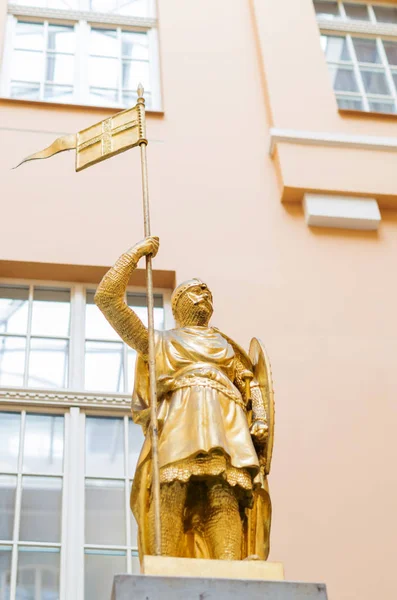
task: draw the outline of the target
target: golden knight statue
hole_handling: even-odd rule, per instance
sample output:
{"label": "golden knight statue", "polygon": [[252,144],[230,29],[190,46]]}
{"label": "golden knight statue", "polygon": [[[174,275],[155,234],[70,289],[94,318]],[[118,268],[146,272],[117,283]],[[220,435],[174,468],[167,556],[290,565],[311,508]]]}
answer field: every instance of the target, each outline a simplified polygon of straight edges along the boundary
{"label": "golden knight statue", "polygon": [[[227,336],[209,324],[213,311],[213,297],[206,284],[197,278],[178,285],[172,296],[172,309],[176,324],[175,329],[155,332],[155,346],[159,433],[158,452],[160,484],[161,552],[165,556],[235,560],[250,558],[266,560],[269,550],[271,506],[267,483],[273,443],[274,405],[270,366],[262,344],[255,337],[251,342],[249,354]],[[146,554],[154,554],[154,521],[151,487],[151,440],[149,430],[150,415],[147,328],[124,300],[129,277],[142,257],[157,254],[160,241],[155,237],[148,237],[122,255],[101,281],[95,296],[96,304],[124,341],[138,353],[132,404],[132,420],[141,425],[146,436],[139,459],[131,493],[131,508],[138,524],[138,541],[140,557]]]}

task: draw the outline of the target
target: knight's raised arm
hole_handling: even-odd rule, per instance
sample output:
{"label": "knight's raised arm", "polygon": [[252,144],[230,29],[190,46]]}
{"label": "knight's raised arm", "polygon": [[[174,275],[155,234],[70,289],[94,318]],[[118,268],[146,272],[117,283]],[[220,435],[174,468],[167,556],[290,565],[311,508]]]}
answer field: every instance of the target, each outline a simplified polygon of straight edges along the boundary
{"label": "knight's raised arm", "polygon": [[121,256],[103,278],[98,287],[95,296],[95,303],[115,330],[125,342],[143,356],[148,356],[148,334],[147,329],[135,312],[125,303],[125,292],[131,275],[142,257],[150,254],[154,257],[157,253],[159,245],[158,237],[147,237],[146,239],[138,243]]}

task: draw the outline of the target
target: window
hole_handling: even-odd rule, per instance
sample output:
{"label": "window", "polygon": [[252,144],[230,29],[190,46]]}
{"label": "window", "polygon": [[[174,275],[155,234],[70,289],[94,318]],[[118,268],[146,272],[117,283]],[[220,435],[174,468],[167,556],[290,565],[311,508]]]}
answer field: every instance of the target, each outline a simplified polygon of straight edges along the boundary
{"label": "window", "polygon": [[18,286],[0,286],[0,386],[28,386],[44,388],[68,388],[68,376],[70,337],[70,289]]}
{"label": "window", "polygon": [[48,22],[42,23],[16,21],[12,76],[10,84],[11,96],[22,98],[53,100],[65,102],[71,101],[74,91],[75,32],[72,26],[49,24]]}
{"label": "window", "polygon": [[[94,392],[127,394],[132,392],[136,352],[122,342],[94,303],[95,290],[79,285],[70,286],[58,285],[1,283],[0,288],[0,387],[14,387],[44,389],[86,390]],[[137,312],[143,322],[147,323],[146,293],[142,291],[128,291],[126,298],[127,304]],[[154,309],[155,327],[162,330],[165,326],[164,298],[169,298],[169,292],[165,290],[154,295]]]}
{"label": "window", "polygon": [[20,99],[103,106],[128,107],[136,104],[136,91],[140,81],[144,87],[147,108],[161,109],[160,95],[156,20],[154,14],[154,0],[21,0],[7,5],[9,13],[2,79],[2,95]]}
{"label": "window", "polygon": [[142,83],[146,91],[145,96],[148,107],[151,103],[150,84],[148,35],[144,32],[133,32],[119,28],[113,29],[91,28],[90,34],[89,79],[89,97],[93,104],[98,104],[111,102],[124,106],[130,106],[136,103],[136,91],[139,83]]}
{"label": "window", "polygon": [[139,564],[137,542],[137,526],[129,506],[130,491],[136,464],[143,441],[141,430],[128,419],[95,417],[86,416],[85,491],[85,598],[109,600],[110,594],[109,584],[114,573],[127,572],[139,573]]}
{"label": "window", "polygon": [[52,416],[28,413],[4,413],[0,414],[0,431],[2,449],[0,459],[0,597],[55,598],[59,592],[61,540],[64,437],[64,416],[52,415]]}
{"label": "window", "polygon": [[[92,390],[127,392],[132,390],[136,356],[136,352],[125,344],[121,342],[120,338],[95,305],[93,291],[86,291],[86,328],[85,351],[85,389]],[[143,322],[147,325],[147,311],[146,298],[145,294],[128,293],[126,299],[129,306],[136,312]],[[163,297],[157,293],[154,298],[154,320],[156,329],[164,329],[164,320]]]}
{"label": "window", "polygon": [[81,598],[85,600],[109,600],[113,577],[117,572],[134,573],[140,572],[137,550],[137,527],[129,508],[129,493],[143,437],[140,427],[132,423],[128,416],[108,417],[85,414],[73,406],[62,414],[44,414],[26,410],[0,411],[0,598],[6,600],[29,599],[33,600]]}
{"label": "window", "polygon": [[[349,2],[331,2],[315,1],[314,6],[319,22],[321,34],[321,44],[324,51],[339,108],[363,111],[396,114],[397,110],[397,8],[391,7]],[[359,22],[367,22],[364,36],[362,32]],[[379,29],[386,26],[385,37],[379,35]],[[346,34],[346,22],[350,23]]]}

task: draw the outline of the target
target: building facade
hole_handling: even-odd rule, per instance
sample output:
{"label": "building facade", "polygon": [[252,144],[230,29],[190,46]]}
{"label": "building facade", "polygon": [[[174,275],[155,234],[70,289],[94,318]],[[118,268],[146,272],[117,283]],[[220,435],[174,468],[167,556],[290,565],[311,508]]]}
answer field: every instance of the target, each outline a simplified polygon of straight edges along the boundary
{"label": "building facade", "polygon": [[[113,573],[138,571],[135,523],[128,509],[128,495],[143,434],[128,418],[135,354],[117,339],[92,303],[95,287],[106,270],[122,252],[143,237],[139,151],[132,150],[76,175],[70,152],[11,170],[26,156],[49,145],[58,136],[78,131],[135,103],[137,82],[142,81],[146,90],[152,232],[160,237],[160,249],[154,263],[156,327],[173,327],[169,296],[176,282],[196,276],[208,282],[215,299],[214,324],[247,348],[253,335],[263,339],[272,361],[277,407],[276,440],[270,481],[273,509],[271,560],[283,561],[287,579],[327,582],[330,600],[393,598],[393,554],[397,533],[395,456],[397,331],[394,272],[397,243],[397,3],[294,0],[192,0],[35,0],[2,1],[0,11],[0,140],[2,219],[0,242],[0,600],[104,600],[109,598]],[[145,317],[144,265],[133,276],[126,301]]]}

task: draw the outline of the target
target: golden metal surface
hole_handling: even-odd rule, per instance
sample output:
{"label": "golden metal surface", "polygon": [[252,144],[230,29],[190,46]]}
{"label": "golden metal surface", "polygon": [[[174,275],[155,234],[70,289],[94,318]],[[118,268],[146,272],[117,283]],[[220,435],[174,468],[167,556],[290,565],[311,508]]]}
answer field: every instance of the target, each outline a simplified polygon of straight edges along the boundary
{"label": "golden metal surface", "polygon": [[274,440],[275,407],[273,385],[270,363],[267,353],[264,346],[260,340],[253,338],[250,344],[249,355],[252,361],[254,375],[260,389],[261,393],[256,395],[256,401],[253,401],[253,411],[256,420],[267,419],[268,433],[265,446],[262,453],[264,461],[264,470],[267,475],[270,471]]}
{"label": "golden metal surface", "polygon": [[140,135],[140,119],[138,107],[136,106],[119,113],[78,133],[77,137],[76,160],[76,171],[80,171],[101,161],[116,155],[142,143],[148,143]]}
{"label": "golden metal surface", "polygon": [[[172,308],[177,326],[171,330],[154,332],[154,343],[158,430],[158,468],[160,484],[161,554],[167,556],[239,560],[253,555],[264,561],[269,553],[271,506],[266,476],[270,466],[273,435],[274,411],[270,367],[262,346],[256,339],[252,340],[249,355],[229,337],[209,324],[213,309],[212,295],[204,281],[193,279],[177,287],[172,296]],[[125,303],[125,293],[130,275],[143,256],[155,256],[159,247],[158,238],[148,237],[121,256],[99,285],[95,299],[97,304],[122,339],[138,352],[132,406],[133,420],[142,426],[146,437],[139,459],[131,493],[131,507],[138,523],[140,556],[156,553],[155,533],[156,527],[153,481],[153,445],[150,430],[154,410],[150,400],[149,369],[149,333],[138,317]]]}
{"label": "golden metal surface", "polygon": [[143,97],[139,97],[135,107],[122,111],[111,117],[87,128],[77,133],[61,137],[55,140],[50,146],[43,150],[35,153],[24,159],[16,168],[26,162],[33,160],[49,158],[59,153],[67,150],[76,149],[76,160],[75,167],[77,172],[138,145],[147,144],[144,123],[145,117]]}

